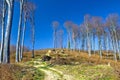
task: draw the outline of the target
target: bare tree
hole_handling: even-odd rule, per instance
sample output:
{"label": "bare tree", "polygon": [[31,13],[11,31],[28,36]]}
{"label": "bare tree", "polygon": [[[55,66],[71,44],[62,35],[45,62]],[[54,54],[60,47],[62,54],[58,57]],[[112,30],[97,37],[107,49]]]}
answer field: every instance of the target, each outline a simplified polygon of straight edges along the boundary
{"label": "bare tree", "polygon": [[34,3],[30,2],[29,3],[30,7],[29,8],[31,12],[31,17],[28,19],[30,19],[31,27],[31,34],[32,32],[31,37],[32,41],[31,39],[32,43],[32,58],[34,58],[34,50],[35,38],[35,16],[34,18],[35,14],[35,11],[36,7]]}
{"label": "bare tree", "polygon": [[85,46],[86,36],[86,30],[83,23],[82,25],[81,23],[80,28],[81,38],[80,36],[81,40],[81,50],[85,51],[83,50],[85,50]]}
{"label": "bare tree", "polygon": [[57,29],[59,25],[59,22],[58,21],[54,21],[52,22],[53,30],[53,42],[54,48],[57,48],[57,34],[56,36],[57,32]]}
{"label": "bare tree", "polygon": [[72,21],[66,21],[64,24],[65,27],[67,31],[68,35],[67,36],[68,40],[67,43],[68,49],[71,49],[71,37],[72,27],[72,23],[73,25]]}
{"label": "bare tree", "polygon": [[72,27],[72,37],[74,45],[74,48],[76,51],[77,45],[78,33],[78,25],[77,24],[73,24]]}
{"label": "bare tree", "polygon": [[23,51],[24,47],[24,41],[25,37],[26,27],[27,20],[30,16],[29,5],[27,2],[27,1],[24,2],[23,11],[23,19],[24,17],[23,21],[24,20],[23,24],[24,24],[23,28],[23,32],[21,40],[21,49],[20,53],[21,51],[20,55],[21,61],[23,57],[23,53],[24,49]]}
{"label": "bare tree", "polygon": [[111,14],[109,15],[108,16],[106,22],[106,23],[109,28],[110,33],[112,41],[113,48],[114,52],[114,58],[117,62],[117,58],[116,54],[119,53],[119,59],[120,57],[120,52],[118,44],[118,40],[117,33],[116,29],[117,29],[119,21],[119,18],[118,14]]}
{"label": "bare tree", "polygon": [[20,49],[20,45],[21,47],[20,42],[21,38],[20,40],[21,36],[21,32],[22,22],[22,18],[23,8],[24,0],[20,0],[20,10],[19,21],[18,30],[18,34],[16,46],[16,62],[17,62],[21,61],[20,56],[20,52],[19,54]]}
{"label": "bare tree", "polygon": [[86,29],[87,33],[86,31],[87,35],[87,41],[88,53],[90,57],[91,55],[91,21],[90,23],[91,20],[90,15],[85,15],[84,18],[84,25]]}
{"label": "bare tree", "polygon": [[94,17],[92,18],[93,20],[93,25],[96,29],[96,33],[98,37],[98,44],[99,48],[98,46],[99,50],[100,58],[102,58],[102,40],[101,42],[102,38],[101,39],[103,32],[103,27],[102,18],[100,17]]}
{"label": "bare tree", "polygon": [[24,20],[23,24],[24,24],[23,28],[23,32],[21,40],[21,44],[20,55],[21,61],[23,57],[24,45],[24,41],[25,37],[26,27],[27,20],[30,22],[31,26],[31,34],[32,48],[32,58],[34,58],[34,51],[35,37],[35,31],[34,27],[35,29],[35,24],[34,19],[35,11],[36,7],[34,3],[30,2],[29,2],[26,0],[25,2],[24,0],[23,11],[23,18],[24,18],[23,22]]}
{"label": "bare tree", "polygon": [[63,37],[64,31],[61,29],[57,31],[57,41],[58,47],[62,49],[63,47]]}

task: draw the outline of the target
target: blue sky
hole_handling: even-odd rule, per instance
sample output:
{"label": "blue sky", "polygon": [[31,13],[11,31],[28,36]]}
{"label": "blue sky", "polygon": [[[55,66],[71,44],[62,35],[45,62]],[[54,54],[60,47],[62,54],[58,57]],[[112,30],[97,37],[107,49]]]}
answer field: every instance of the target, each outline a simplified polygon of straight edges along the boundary
{"label": "blue sky", "polygon": [[[51,25],[52,21],[56,21],[56,20],[60,22],[60,27],[64,28],[63,24],[65,21],[70,20],[74,22],[75,23],[80,24],[83,20],[83,18],[85,14],[89,14],[93,16],[102,16],[104,18],[110,13],[116,13],[120,14],[120,0],[29,0],[35,3],[37,7],[36,9],[35,18],[35,38],[36,36],[35,43],[35,49],[36,49],[52,48],[53,47],[52,35],[52,27]],[[15,8],[13,24],[12,30],[11,43],[11,44],[15,44],[16,43],[17,35],[18,20],[19,12],[18,3],[15,3]],[[30,27],[28,24],[27,28],[25,41],[25,45],[30,48],[31,47],[30,32]],[[65,39],[66,39],[66,34],[65,37],[64,35]]]}

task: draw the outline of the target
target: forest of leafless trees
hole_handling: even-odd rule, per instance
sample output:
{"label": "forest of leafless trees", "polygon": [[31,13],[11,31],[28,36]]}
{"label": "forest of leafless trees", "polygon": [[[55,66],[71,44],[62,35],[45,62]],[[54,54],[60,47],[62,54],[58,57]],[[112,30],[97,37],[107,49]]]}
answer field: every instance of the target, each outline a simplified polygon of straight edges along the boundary
{"label": "forest of leafless trees", "polygon": [[[104,20],[103,18],[99,16],[95,16],[85,15],[84,18],[83,22],[79,25],[80,24],[76,24],[71,21],[66,21],[63,26],[64,26],[67,32],[67,42],[66,40],[67,47],[68,49],[72,49],[82,51],[87,51],[89,56],[91,56],[91,54],[96,54],[96,52],[99,53],[101,60],[102,58],[103,52],[107,54],[105,55],[109,55],[110,52],[113,53],[114,57],[115,62],[116,61],[119,59],[120,59],[120,28],[120,17],[119,15],[114,13],[115,14],[109,14]],[[54,34],[54,49],[55,47],[56,49],[56,45],[61,45],[63,46],[63,42],[60,41],[63,41],[63,30],[61,32],[57,31],[57,27],[58,27],[60,23],[57,21],[55,21],[51,24],[53,24]],[[59,32],[59,34],[62,34],[62,35],[61,39],[57,39],[57,32]],[[57,47],[58,48],[63,48],[61,47]],[[61,44],[57,44],[58,43],[59,43]]]}
{"label": "forest of leafless trees", "polygon": [[19,11],[20,13],[18,17],[19,17],[18,28],[18,33],[15,33],[19,35],[17,36],[16,51],[16,62],[17,62],[21,61],[23,57],[22,54],[23,56],[24,46],[24,41],[26,29],[27,26],[26,25],[27,23],[31,24],[31,28],[30,26],[31,31],[31,35],[32,51],[32,55],[30,56],[34,57],[34,46],[35,40],[34,42],[35,37],[34,30],[35,24],[34,19],[34,15],[36,7],[34,3],[29,1],[30,0],[0,0],[0,19],[1,35],[1,41],[0,56],[0,63],[9,63],[10,61],[10,40],[12,39],[10,39],[12,28],[14,13],[13,15],[14,11],[14,7],[15,3],[19,3],[19,6],[18,7],[20,11]]}
{"label": "forest of leafless trees", "polygon": [[[75,24],[74,22],[70,21],[65,21],[63,25],[66,30],[67,34],[66,39],[67,37],[66,45],[67,43],[67,48],[70,49],[82,51],[87,51],[89,56],[90,56],[93,54],[99,53],[101,60],[102,58],[103,52],[106,52],[107,55],[109,55],[109,52],[113,53],[114,57],[114,59],[116,62],[119,58],[120,60],[120,36],[119,38],[120,32],[120,16],[117,14],[110,14],[105,18],[107,19],[101,18],[103,17],[95,16],[85,15],[82,23],[80,24]],[[13,16],[14,10],[14,5],[15,3],[19,3],[19,7],[18,7],[20,11],[19,12],[19,20],[17,28],[18,28],[17,38],[16,47],[16,62],[22,61],[24,48],[24,43],[26,28],[27,27],[26,25],[27,23],[30,24],[31,34],[32,52],[32,53],[31,57],[34,58],[34,53],[35,35],[35,28],[34,30],[35,24],[35,13],[36,7],[34,3],[29,1],[30,0],[0,0],[0,19],[1,35],[0,54],[0,63],[9,63],[10,61],[10,39],[12,28],[13,20],[14,14]],[[64,30],[60,28],[57,28],[61,25],[60,24],[58,21],[54,21],[52,22],[53,30],[53,42],[54,48],[65,48],[63,44],[64,44]]]}

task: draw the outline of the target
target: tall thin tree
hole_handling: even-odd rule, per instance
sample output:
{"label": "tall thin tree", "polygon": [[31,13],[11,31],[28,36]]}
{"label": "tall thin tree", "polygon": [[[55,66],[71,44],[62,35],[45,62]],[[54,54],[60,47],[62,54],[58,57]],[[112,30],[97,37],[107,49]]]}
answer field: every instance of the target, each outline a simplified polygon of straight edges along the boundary
{"label": "tall thin tree", "polygon": [[71,21],[66,21],[64,24],[65,27],[67,31],[68,36],[67,34],[67,45],[68,49],[71,49],[71,38],[72,26],[73,22]]}
{"label": "tall thin tree", "polygon": [[58,21],[54,21],[52,22],[53,32],[53,44],[54,48],[57,48],[57,31],[59,24],[59,22]]}
{"label": "tall thin tree", "polygon": [[32,58],[34,58],[34,51],[35,39],[35,11],[36,7],[34,3],[30,2],[29,2],[31,14],[31,17],[28,19],[30,19],[31,27],[31,35],[32,47]]}
{"label": "tall thin tree", "polygon": [[20,40],[21,36],[21,32],[22,24],[22,20],[23,8],[24,0],[20,0],[20,12],[19,19],[18,32],[17,40],[16,47],[16,62],[18,62],[22,59],[20,59],[20,55],[19,50],[20,52],[20,45],[21,47],[20,42],[21,38]]}
{"label": "tall thin tree", "polygon": [[6,0],[6,2],[8,7],[8,11],[7,16],[8,14],[7,19],[7,21],[5,35],[5,39],[4,42],[5,40],[4,45],[4,50],[3,59],[3,63],[9,63],[10,61],[10,38],[12,26],[13,18],[14,2],[14,0]]}

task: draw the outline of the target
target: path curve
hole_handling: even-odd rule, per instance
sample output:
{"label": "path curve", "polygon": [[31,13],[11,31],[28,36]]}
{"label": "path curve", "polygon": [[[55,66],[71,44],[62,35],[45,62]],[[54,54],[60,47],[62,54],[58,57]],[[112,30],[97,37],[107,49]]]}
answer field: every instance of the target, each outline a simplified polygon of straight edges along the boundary
{"label": "path curve", "polygon": [[[34,67],[44,72],[45,74],[45,79],[43,80],[74,80],[74,78],[70,75],[63,74],[62,72],[56,69],[52,68],[41,68],[45,66],[44,65],[40,65],[36,64],[38,65],[34,65]],[[36,60],[35,63],[40,63],[39,60]]]}

